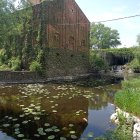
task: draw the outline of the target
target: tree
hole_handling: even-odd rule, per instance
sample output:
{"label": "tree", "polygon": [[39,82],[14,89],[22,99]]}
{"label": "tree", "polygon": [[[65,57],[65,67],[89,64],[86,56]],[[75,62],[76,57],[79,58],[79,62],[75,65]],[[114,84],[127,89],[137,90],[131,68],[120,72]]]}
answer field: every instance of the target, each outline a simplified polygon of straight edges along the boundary
{"label": "tree", "polygon": [[140,47],[140,34],[138,34],[137,37],[137,42]]}
{"label": "tree", "polygon": [[93,23],[91,24],[90,35],[90,45],[96,47],[100,49],[113,48],[119,46],[117,45],[121,45],[121,42],[119,40],[119,34],[117,30],[112,30],[111,28],[104,26],[105,25],[100,23],[98,24]]}
{"label": "tree", "polygon": [[[3,54],[4,58],[2,64],[0,61],[0,65],[7,64],[5,65],[9,65],[10,59],[12,59],[12,57],[19,57],[20,59],[22,58],[23,50],[23,49],[25,45],[25,37],[27,33],[28,32],[29,32],[31,26],[30,23],[32,12],[32,8],[27,0],[20,0],[20,2],[19,3],[15,5],[15,1],[17,0],[0,0],[0,50],[5,53]],[[22,42],[21,40],[22,38]]]}

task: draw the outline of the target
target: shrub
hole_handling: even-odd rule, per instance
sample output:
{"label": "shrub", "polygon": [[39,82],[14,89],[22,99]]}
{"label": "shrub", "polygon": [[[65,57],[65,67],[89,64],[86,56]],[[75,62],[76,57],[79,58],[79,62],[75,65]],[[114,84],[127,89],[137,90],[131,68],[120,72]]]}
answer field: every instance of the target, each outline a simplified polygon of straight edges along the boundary
{"label": "shrub", "polygon": [[140,61],[136,58],[135,58],[130,62],[129,67],[133,69],[139,69],[140,67]]}
{"label": "shrub", "polygon": [[108,67],[107,63],[97,54],[93,53],[91,53],[90,58],[90,63],[91,67],[97,70],[106,70]]}
{"label": "shrub", "polygon": [[7,60],[7,57],[5,49],[1,49],[0,52],[0,63],[4,64],[3,63]]}
{"label": "shrub", "polygon": [[30,68],[29,66],[30,71],[41,73],[42,73],[42,68],[41,64],[37,61],[33,61],[30,65]]}
{"label": "shrub", "polygon": [[2,64],[1,66],[0,64],[0,69],[1,71],[5,70],[9,70],[11,69],[7,66],[9,65]]}
{"label": "shrub", "polygon": [[19,57],[12,57],[11,60],[10,60],[8,65],[10,66],[12,70],[21,70],[21,59],[20,61]]}
{"label": "shrub", "polygon": [[134,71],[140,71],[140,47],[135,47],[134,51],[133,49],[134,58],[128,65],[128,67],[132,68]]}

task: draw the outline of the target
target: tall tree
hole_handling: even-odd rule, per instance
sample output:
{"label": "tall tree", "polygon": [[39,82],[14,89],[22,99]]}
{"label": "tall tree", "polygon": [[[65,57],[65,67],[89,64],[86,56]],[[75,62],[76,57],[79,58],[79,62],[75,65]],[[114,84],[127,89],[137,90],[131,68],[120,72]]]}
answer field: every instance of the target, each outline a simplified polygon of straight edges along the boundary
{"label": "tall tree", "polygon": [[90,42],[91,46],[93,46],[100,49],[113,48],[119,46],[117,45],[121,45],[121,42],[119,40],[119,34],[117,30],[112,30],[111,28],[107,27],[103,24],[99,23],[99,24],[92,23],[91,25],[90,34]]}
{"label": "tall tree", "polygon": [[2,63],[8,65],[10,60],[15,57],[19,57],[21,61],[21,59],[23,54],[23,49],[25,45],[26,40],[25,37],[27,33],[31,28],[30,19],[31,21],[32,8],[27,0],[20,0],[18,4],[16,1],[18,0],[0,0],[0,51],[3,52],[2,54],[4,58]]}

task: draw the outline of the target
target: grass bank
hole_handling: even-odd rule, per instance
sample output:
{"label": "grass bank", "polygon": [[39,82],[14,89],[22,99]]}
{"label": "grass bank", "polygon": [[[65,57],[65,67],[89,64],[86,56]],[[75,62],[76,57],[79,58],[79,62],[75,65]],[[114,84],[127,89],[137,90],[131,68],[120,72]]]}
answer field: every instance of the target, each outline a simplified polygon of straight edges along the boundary
{"label": "grass bank", "polygon": [[122,90],[118,91],[115,96],[115,104],[123,110],[138,116],[140,116],[140,78],[138,79],[132,79],[127,81],[123,81],[122,84]]}

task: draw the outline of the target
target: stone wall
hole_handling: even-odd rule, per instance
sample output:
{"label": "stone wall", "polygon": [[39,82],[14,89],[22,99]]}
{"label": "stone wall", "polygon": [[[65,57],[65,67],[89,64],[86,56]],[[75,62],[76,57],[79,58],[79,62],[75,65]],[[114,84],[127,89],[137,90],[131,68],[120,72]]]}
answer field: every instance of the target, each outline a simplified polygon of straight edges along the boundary
{"label": "stone wall", "polygon": [[49,52],[47,58],[47,64],[46,69],[47,77],[52,77],[69,76],[76,76],[88,73],[89,67],[89,55],[88,53],[84,53],[74,52],[69,50],[56,48],[51,48],[53,49],[49,49]]}
{"label": "stone wall", "polygon": [[29,83],[42,82],[44,81],[43,78],[36,73],[35,72],[23,71],[0,71],[0,83]]}

